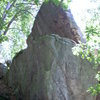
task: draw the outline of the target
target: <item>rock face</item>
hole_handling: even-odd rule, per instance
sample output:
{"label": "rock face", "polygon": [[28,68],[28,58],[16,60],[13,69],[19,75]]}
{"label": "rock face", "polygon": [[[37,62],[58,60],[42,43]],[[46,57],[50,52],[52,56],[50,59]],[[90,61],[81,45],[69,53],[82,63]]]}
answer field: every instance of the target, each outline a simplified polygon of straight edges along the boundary
{"label": "rock face", "polygon": [[[2,63],[0,63],[0,100],[16,100],[11,98],[14,97],[12,93],[13,93],[13,92],[10,87],[8,87],[6,83],[7,81],[6,74],[7,76],[7,66],[6,66]],[[16,97],[15,96],[15,98],[16,98]]]}
{"label": "rock face", "polygon": [[4,75],[4,74],[3,70],[5,66],[3,65],[5,64],[0,63],[0,79],[2,79]]}
{"label": "rock face", "polygon": [[85,39],[84,39],[79,27],[77,25],[74,20],[73,15],[72,15],[70,10],[64,11],[66,10],[64,10],[60,7],[55,5],[51,2],[50,2],[46,4],[44,3],[41,7],[36,17],[33,28],[32,27],[32,32],[28,39],[28,45],[30,45],[29,41],[30,41],[31,38],[35,38],[40,35],[53,34],[57,34],[62,37],[66,37],[71,39],[77,42],[77,44],[79,40],[83,42],[85,42]]}
{"label": "rock face", "polygon": [[34,39],[28,47],[27,49],[22,51],[13,59],[9,74],[9,86],[12,86],[15,90],[15,92],[19,98],[17,99],[19,100],[20,98],[23,100],[95,100],[95,97],[92,96],[88,93],[86,91],[88,88],[89,87],[95,83],[94,77],[95,73],[93,69],[90,67],[92,67],[90,63],[84,60],[80,59],[80,57],[77,57],[73,55],[72,50],[73,46],[75,46],[75,43],[69,39],[65,38],[62,38],[56,35],[43,35]]}

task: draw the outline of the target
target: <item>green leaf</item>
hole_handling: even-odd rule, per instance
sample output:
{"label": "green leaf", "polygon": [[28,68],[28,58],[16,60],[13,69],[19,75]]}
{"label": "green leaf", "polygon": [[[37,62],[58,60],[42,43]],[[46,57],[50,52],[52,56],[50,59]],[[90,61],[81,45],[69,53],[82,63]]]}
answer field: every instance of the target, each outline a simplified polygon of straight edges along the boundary
{"label": "green leaf", "polygon": [[8,37],[4,35],[1,35],[0,38],[0,43],[1,43],[8,40]]}
{"label": "green leaf", "polygon": [[34,2],[37,6],[39,4],[39,0],[34,0]]}

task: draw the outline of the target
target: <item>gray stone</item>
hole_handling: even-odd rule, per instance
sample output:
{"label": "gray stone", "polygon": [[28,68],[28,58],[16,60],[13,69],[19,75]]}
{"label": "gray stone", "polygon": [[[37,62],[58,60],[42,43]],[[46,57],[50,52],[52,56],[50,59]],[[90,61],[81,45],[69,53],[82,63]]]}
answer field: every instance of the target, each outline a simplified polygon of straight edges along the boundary
{"label": "gray stone", "polygon": [[84,42],[83,36],[79,28],[75,22],[73,17],[70,11],[65,12],[61,7],[55,5],[50,2],[46,4],[45,3],[41,6],[40,10],[37,15],[30,35],[27,40],[28,46],[28,48],[18,53],[14,58],[11,65],[9,72],[9,79],[8,84],[14,89],[14,93],[17,95],[18,99],[25,100],[95,100],[95,98],[91,94],[86,92],[88,88],[96,83],[96,81],[94,78],[95,72],[92,68],[92,64],[85,60],[83,60],[79,57],[73,55],[72,48],[80,41]]}
{"label": "gray stone", "polygon": [[76,45],[74,44],[76,43],[71,40],[66,38],[62,38],[57,35],[47,35],[43,36],[40,36],[36,38],[36,39],[32,41],[31,45],[27,46],[29,47],[13,59],[9,74],[9,85],[13,87],[15,89],[15,93],[21,93],[19,94],[23,99],[24,100],[95,100],[95,97],[94,97],[89,93],[86,92],[87,89],[94,84],[95,84],[96,80],[94,78],[95,73],[93,69],[91,64],[85,60],[83,60],[79,57],[76,57],[72,52],[72,48]]}
{"label": "gray stone", "polygon": [[0,64],[0,79],[3,78],[4,74],[3,70],[5,67],[5,65],[1,63]]}

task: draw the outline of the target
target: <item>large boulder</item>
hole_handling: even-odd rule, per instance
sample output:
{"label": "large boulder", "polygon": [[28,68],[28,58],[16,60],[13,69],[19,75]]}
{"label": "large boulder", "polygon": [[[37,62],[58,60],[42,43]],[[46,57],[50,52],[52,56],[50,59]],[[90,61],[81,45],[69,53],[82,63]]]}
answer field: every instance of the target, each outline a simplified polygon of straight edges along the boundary
{"label": "large boulder", "polygon": [[[94,78],[95,72],[92,68],[92,64],[91,64],[85,60],[83,60],[79,57],[73,55],[72,48],[76,45],[74,44],[79,43],[79,40],[83,42],[84,42],[83,36],[79,28],[75,22],[73,17],[70,11],[69,10],[66,12],[59,6],[54,5],[52,2],[50,2],[46,4],[45,3],[41,6],[40,10],[37,15],[31,33],[27,40],[28,45],[27,49],[23,50],[16,55],[13,60],[9,72],[9,78],[8,85],[14,89],[14,93],[17,97],[18,100],[70,100],[95,100],[95,97],[91,96],[91,94],[87,93],[86,90],[91,86],[97,82]],[[56,34],[58,35],[52,35],[52,33]]]}
{"label": "large boulder", "polygon": [[15,57],[12,62],[12,63],[9,74],[9,86],[13,87],[17,96],[23,100],[95,100],[95,97],[94,97],[90,94],[85,91],[96,82],[94,78],[95,73],[93,69],[91,64],[85,60],[83,60],[79,57],[77,57],[74,55],[73,54],[72,49],[75,45],[75,43],[71,40],[66,38],[62,38],[56,35],[43,35],[45,36],[40,36],[34,39],[27,49],[22,51],[18,54]]}

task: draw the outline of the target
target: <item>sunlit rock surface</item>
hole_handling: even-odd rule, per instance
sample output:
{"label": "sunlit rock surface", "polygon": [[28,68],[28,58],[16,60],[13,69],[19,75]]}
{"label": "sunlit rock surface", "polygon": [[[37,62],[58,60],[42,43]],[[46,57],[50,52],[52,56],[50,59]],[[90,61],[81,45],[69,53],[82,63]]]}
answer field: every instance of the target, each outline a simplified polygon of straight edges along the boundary
{"label": "sunlit rock surface", "polygon": [[56,35],[46,35],[44,36],[40,36],[34,40],[33,41],[27,49],[22,51],[14,58],[10,69],[9,76],[9,85],[13,87],[15,89],[15,93],[16,93],[18,97],[22,98],[22,100],[95,100],[95,97],[92,96],[88,93],[86,91],[88,88],[89,87],[95,83],[94,77],[95,73],[93,69],[92,70],[92,65],[86,61],[81,59],[80,58],[73,55],[72,51],[72,47],[75,46],[75,43],[69,39],[65,38],[62,38]]}

